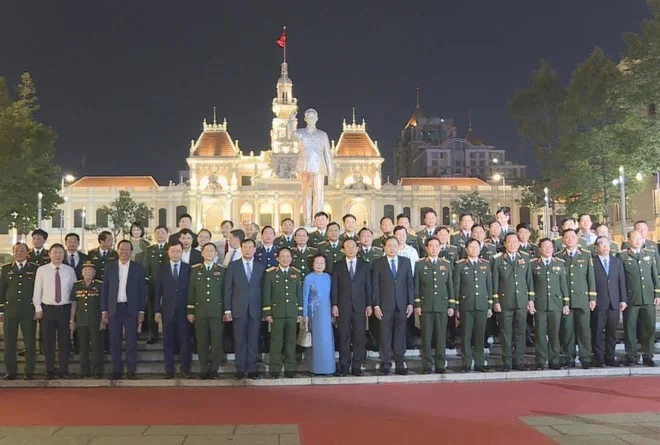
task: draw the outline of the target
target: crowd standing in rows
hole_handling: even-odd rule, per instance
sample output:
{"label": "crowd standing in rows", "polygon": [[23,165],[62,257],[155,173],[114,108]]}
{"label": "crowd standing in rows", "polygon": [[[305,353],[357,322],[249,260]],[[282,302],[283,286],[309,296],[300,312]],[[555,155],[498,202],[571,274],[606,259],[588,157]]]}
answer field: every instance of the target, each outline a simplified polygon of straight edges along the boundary
{"label": "crowd standing in rows", "polygon": [[[269,352],[269,377],[296,376],[299,331],[311,332],[311,345],[304,353],[309,372],[319,375],[363,375],[367,348],[379,350],[379,374],[408,374],[405,354],[419,336],[423,373],[446,373],[446,348],[454,348],[457,336],[461,339],[462,372],[488,372],[495,366],[484,357],[491,336],[501,343],[501,370],[528,370],[524,357],[525,347],[534,345],[535,369],[574,367],[578,356],[581,367],[622,366],[615,356],[616,330],[622,313],[626,366],[639,364],[638,342],[644,366],[653,366],[656,308],[660,304],[659,253],[644,221],[637,222],[620,249],[610,239],[608,227],[602,224],[593,229],[589,214],[563,220],[561,236],[531,244],[529,224],[510,225],[507,209],[499,209],[490,225],[476,224],[472,214],[461,214],[457,233],[437,224],[436,212],[426,212],[422,231],[412,232],[408,215],[381,218],[379,238],[367,227],[358,228],[354,215],[344,215],[340,226],[321,211],[315,217],[315,229],[296,228],[291,218],[283,219],[278,236],[274,227],[246,224],[245,231],[224,220],[221,241],[213,242],[210,230],[191,231],[192,219],[187,213],[179,218],[179,231],[170,235],[167,226],[156,226],[150,246],[139,223],[132,224],[130,238],[115,243],[110,231],[98,234],[99,246],[86,254],[78,250],[80,237],[72,232],[46,250],[47,233],[39,228],[32,233],[32,249],[20,242],[13,246],[14,260],[0,271],[0,319],[4,325],[4,361],[7,381],[18,377],[17,354],[25,357],[25,379],[34,379],[37,348],[45,354],[46,379],[74,377],[68,371],[71,348],[80,355],[80,377],[104,377],[104,351],[112,357],[111,379],[136,378],[139,333],[148,335],[147,344],[163,341],[165,378],[175,378],[175,354],[180,357],[180,377],[190,379],[194,352],[200,363],[199,379],[214,379],[227,359],[227,349],[235,352],[236,379],[259,378],[259,353]],[[24,349],[18,352],[18,329],[22,333]],[[122,346],[125,340],[126,375]]]}

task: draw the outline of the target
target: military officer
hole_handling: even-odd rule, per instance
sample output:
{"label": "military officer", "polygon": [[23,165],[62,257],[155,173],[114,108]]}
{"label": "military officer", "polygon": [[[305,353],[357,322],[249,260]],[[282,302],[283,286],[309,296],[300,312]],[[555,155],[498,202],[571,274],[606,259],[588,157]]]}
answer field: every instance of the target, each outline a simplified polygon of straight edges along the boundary
{"label": "military officer", "polygon": [[497,252],[505,252],[504,243],[504,239],[505,235],[502,231],[502,227],[498,221],[492,221],[488,227],[488,238],[484,241],[494,246]]}
{"label": "military officer", "polygon": [[[416,270],[414,274],[415,291],[414,310],[420,321],[422,347],[421,351],[423,370],[425,374],[431,373],[435,363],[435,372],[441,374],[445,373],[446,341],[448,318],[453,316],[456,306],[456,302],[453,285],[453,265],[450,260],[438,257],[440,249],[440,242],[436,237],[426,238],[425,249],[429,254],[426,258],[418,260],[415,265]],[[435,338],[435,355],[432,355],[432,343]]]}
{"label": "military officer", "polygon": [[540,257],[540,250],[539,246],[530,243],[531,229],[529,224],[525,223],[521,223],[516,226],[516,232],[518,236],[520,243],[519,251],[527,253],[532,259]]}
{"label": "military officer", "polygon": [[[554,241],[554,251],[557,253],[566,247],[563,241],[563,231],[570,229],[574,230],[577,235],[578,225],[577,221],[574,218],[570,217],[563,220],[562,225],[561,236],[557,237]],[[588,250],[588,245],[585,239],[578,237],[578,247],[584,250]]]}
{"label": "military officer", "polygon": [[500,236],[503,238],[509,233],[514,233],[516,232],[513,226],[510,225],[510,211],[508,207],[502,207],[497,210],[495,215],[496,221],[500,224],[501,230]]}
{"label": "military officer", "polygon": [[392,234],[394,226],[392,218],[388,216],[383,216],[380,220],[379,224],[382,234],[380,237],[376,238],[373,242],[373,246],[383,249],[385,244],[386,240],[394,234]]}
{"label": "military officer", "polygon": [[[657,243],[647,238],[649,229],[648,228],[648,224],[644,221],[637,221],[634,225],[634,230],[639,232],[642,234],[643,242],[641,248],[644,249],[655,252],[656,263],[660,265],[660,252]],[[622,245],[621,250],[627,250],[629,246],[629,242],[623,242]]]}
{"label": "military officer", "polygon": [[290,378],[295,376],[296,364],[296,325],[302,321],[302,271],[292,266],[292,252],[287,248],[281,248],[278,253],[278,266],[267,270],[264,277],[263,292],[263,313],[266,321],[271,323],[271,335],[269,372],[272,378],[278,378],[284,361],[285,377]]}
{"label": "military officer", "polygon": [[149,334],[147,344],[153,344],[157,342],[159,337],[158,326],[154,318],[155,314],[154,309],[155,303],[154,298],[157,275],[160,265],[168,261],[167,250],[167,242],[169,234],[168,228],[163,225],[159,225],[154,230],[155,243],[147,248],[143,256],[143,264],[148,293],[147,312],[145,319]]}
{"label": "military officer", "polygon": [[450,243],[458,248],[461,253],[466,243],[471,237],[471,230],[474,225],[474,218],[472,214],[468,213],[460,214],[459,225],[460,229],[459,232],[451,236],[451,240]]}
{"label": "military officer", "polygon": [[292,248],[295,244],[294,236],[293,232],[294,228],[294,221],[290,218],[284,218],[281,223],[281,233],[283,234],[276,238],[274,242],[275,246],[279,248],[283,247],[287,247]]}
{"label": "military officer", "polygon": [[311,271],[311,258],[320,251],[316,248],[308,246],[308,232],[303,228],[298,228],[295,233],[296,248],[290,249],[292,254],[292,266],[299,270],[301,275],[303,277]]}
{"label": "military officer", "polygon": [[32,234],[32,241],[33,247],[29,250],[27,260],[29,262],[37,265],[37,267],[50,262],[48,250],[43,247],[45,243],[48,238],[48,233],[41,229],[35,229]]}
{"label": "military officer", "polygon": [[94,262],[86,261],[82,266],[82,279],[75,282],[71,292],[71,302],[70,329],[78,332],[80,355],[80,377],[90,377],[90,347],[91,349],[92,364],[91,371],[96,378],[102,378],[104,372],[103,357],[104,349],[101,332],[106,329],[106,325],[102,323],[100,303],[103,281],[93,279],[96,273]]}
{"label": "military officer", "polygon": [[458,311],[455,316],[461,320],[460,326],[462,341],[463,372],[468,372],[474,356],[474,371],[488,372],[489,368],[485,366],[484,355],[484,345],[486,322],[492,315],[493,302],[491,298],[492,292],[492,278],[491,265],[489,261],[479,257],[480,245],[477,240],[472,239],[467,241],[465,248],[468,258],[457,260],[453,275]]}
{"label": "military officer", "polygon": [[218,252],[214,243],[206,243],[202,248],[203,262],[192,266],[188,292],[187,313],[188,322],[194,323],[198,354],[200,365],[199,379],[213,379],[218,377],[219,366],[226,361],[222,340],[224,327],[223,322],[224,283],[225,269],[213,261]]}
{"label": "military officer", "polygon": [[384,252],[382,248],[376,247],[373,246],[373,233],[370,228],[364,227],[358,232],[359,242],[359,247],[357,255],[358,257],[363,259],[366,263],[371,264],[375,260],[384,256]]}
{"label": "military officer", "polygon": [[547,363],[551,369],[557,370],[561,369],[559,358],[560,349],[559,332],[562,313],[567,316],[569,312],[569,295],[566,278],[566,270],[563,259],[553,257],[554,244],[548,237],[539,241],[540,257],[532,259],[531,264],[534,287],[534,307],[533,311],[535,331],[535,357],[538,370],[544,370]]}
{"label": "military officer", "polygon": [[644,238],[640,231],[635,230],[628,233],[628,248],[618,254],[622,261],[626,280],[627,300],[628,306],[624,313],[624,330],[626,357],[626,365],[631,366],[639,362],[636,348],[637,342],[637,327],[639,319],[640,335],[639,341],[641,345],[643,364],[647,366],[656,366],[653,359],[654,351],[654,338],[656,318],[656,306],[660,305],[660,280],[658,276],[659,271],[654,250],[643,249]]}
{"label": "military officer", "polygon": [[116,251],[112,249],[113,241],[113,236],[111,232],[107,231],[102,231],[98,236],[99,247],[92,249],[88,252],[88,259],[92,261],[95,265],[96,274],[95,279],[102,280],[107,263],[111,261],[115,261],[118,259],[118,255]]}
{"label": "military officer", "polygon": [[315,213],[314,219],[314,223],[317,230],[309,234],[309,244],[313,246],[318,248],[327,241],[328,237],[327,232],[327,228],[329,221],[329,215],[322,211]]}
{"label": "military officer", "polygon": [[[410,246],[416,250],[418,257],[422,255],[423,249],[422,245],[419,239],[416,234],[411,228],[410,223],[410,218],[404,213],[397,215],[397,226],[401,226],[405,228],[407,233],[406,244]],[[412,265],[414,268],[414,263]]]}
{"label": "military officer", "polygon": [[[345,257],[342,248],[342,242],[340,242],[340,228],[339,224],[335,222],[331,222],[327,227],[327,235],[328,239],[323,243],[318,245],[318,251],[324,254],[326,258],[326,272],[331,274],[333,270],[333,266],[335,262],[339,261]],[[297,262],[296,267],[300,266]],[[308,268],[305,272],[309,272]],[[314,255],[310,255],[309,258]]]}
{"label": "military officer", "polygon": [[510,371],[512,367],[516,370],[525,370],[523,359],[525,345],[526,315],[528,311],[533,312],[535,295],[529,256],[524,253],[518,252],[519,241],[516,233],[510,232],[505,237],[504,246],[506,252],[495,255],[493,263],[493,289],[494,311],[499,314],[500,338],[504,371]]}
{"label": "military officer", "polygon": [[342,217],[342,221],[344,226],[344,232],[342,232],[339,238],[340,243],[343,245],[343,241],[346,239],[352,239],[358,243],[358,238],[356,230],[356,221],[357,221],[355,216],[351,214],[347,214]]}
{"label": "military officer", "polygon": [[[609,240],[610,250],[611,254],[616,255],[619,251],[619,246],[615,242],[611,241],[610,232],[608,226],[604,224],[599,224],[595,229],[596,238],[600,237],[604,237]],[[595,243],[588,246],[589,251],[594,255],[596,254],[596,247]]]}
{"label": "military officer", "polygon": [[560,327],[561,352],[563,356],[564,365],[573,366],[576,354],[574,345],[578,344],[581,365],[585,369],[589,369],[591,365],[591,334],[590,325],[591,311],[595,310],[597,294],[596,290],[592,256],[588,250],[578,247],[579,240],[576,231],[572,229],[566,229],[563,234],[562,242],[566,247],[555,255],[563,260],[566,269],[570,311],[568,315],[563,315]]}
{"label": "military officer", "polygon": [[3,323],[4,331],[4,361],[6,369],[5,380],[15,380],[17,376],[17,352],[18,332],[19,326],[23,337],[25,352],[25,380],[31,380],[34,374],[36,351],[36,323],[34,319],[35,312],[32,300],[37,265],[27,261],[28,249],[24,243],[18,243],[13,246],[14,261],[3,266],[0,272],[0,319]]}
{"label": "military officer", "polygon": [[[492,261],[497,252],[496,246],[493,244],[485,241],[486,232],[484,226],[478,224],[474,224],[471,230],[471,239],[476,239],[480,244],[480,250],[479,257]],[[467,258],[467,251],[464,249],[459,249],[459,256],[462,258]]]}
{"label": "military officer", "polygon": [[448,228],[443,226],[436,229],[435,233],[435,237],[439,240],[440,244],[440,250],[439,257],[448,259],[454,264],[459,258],[459,251],[458,247],[450,244],[450,233]]}
{"label": "military officer", "polygon": [[261,231],[262,240],[261,244],[257,249],[255,253],[255,260],[262,263],[267,268],[274,267],[277,263],[277,252],[278,248],[274,245],[275,231],[273,227],[269,225],[265,225]]}
{"label": "military officer", "polygon": [[426,211],[424,215],[424,221],[425,227],[416,234],[420,244],[419,257],[424,257],[428,255],[424,247],[427,240],[435,236],[436,231],[437,217],[437,213],[431,209]]}

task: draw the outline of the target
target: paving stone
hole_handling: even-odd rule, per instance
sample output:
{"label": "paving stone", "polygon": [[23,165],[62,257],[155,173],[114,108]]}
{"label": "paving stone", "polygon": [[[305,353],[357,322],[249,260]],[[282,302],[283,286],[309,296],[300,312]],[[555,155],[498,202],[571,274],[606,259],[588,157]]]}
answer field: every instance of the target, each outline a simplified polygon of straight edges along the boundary
{"label": "paving stone", "polygon": [[248,435],[238,436],[234,435],[228,436],[188,436],[183,444],[184,445],[279,445],[279,434],[256,434],[254,435]]}
{"label": "paving stone", "polygon": [[626,435],[620,434],[616,436],[623,440],[627,443],[633,445],[649,445],[654,444],[656,445],[660,443],[660,433],[653,434],[634,434]]}
{"label": "paving stone", "polygon": [[90,445],[182,445],[186,437],[184,436],[167,435],[159,436],[98,436],[93,438],[89,444]]}
{"label": "paving stone", "polygon": [[280,434],[279,437],[279,445],[301,445],[301,441],[299,435],[300,434]]}
{"label": "paving stone", "polygon": [[522,421],[531,426],[545,426],[566,425],[579,424],[583,423],[574,418],[565,416],[528,416],[524,417],[520,417]]}
{"label": "paving stone", "polygon": [[552,425],[555,429],[563,434],[570,435],[594,436],[597,435],[607,435],[624,434],[627,432],[613,424],[604,425],[594,424],[581,424],[568,425]]}
{"label": "paving stone", "polygon": [[36,435],[30,436],[9,436],[0,438],[0,445],[88,445],[92,438],[91,436],[64,436],[60,437],[48,436],[40,436]]}
{"label": "paving stone", "polygon": [[603,445],[630,445],[625,441],[615,436],[611,435],[594,435],[592,436],[573,436],[553,437],[552,439],[556,441],[561,445],[582,445],[586,444]]}
{"label": "paving stone", "polygon": [[378,376],[374,375],[366,375],[360,377],[350,376],[338,378],[336,377],[311,377],[311,385],[325,385],[366,384],[374,384],[378,383]]}
{"label": "paving stone", "polygon": [[281,434],[298,434],[298,426],[289,424],[274,424],[270,425],[237,425],[234,435],[249,435],[251,434],[256,435]]}
{"label": "paving stone", "polygon": [[56,426],[41,426],[19,427],[14,427],[4,426],[0,428],[0,437],[13,436],[49,436],[53,434],[58,431],[62,427]]}
{"label": "paving stone", "polygon": [[143,435],[183,435],[187,436],[192,435],[205,435],[209,436],[214,435],[232,435],[235,430],[235,425],[182,425],[178,426],[150,426]]}
{"label": "paving stone", "polygon": [[546,426],[542,425],[540,426],[535,426],[534,429],[547,436],[551,437],[560,436],[565,436],[551,426]]}
{"label": "paving stone", "polygon": [[148,426],[67,426],[59,429],[54,435],[57,436],[72,436],[76,435],[97,436],[108,436],[112,435],[123,436],[140,436],[147,430]]}

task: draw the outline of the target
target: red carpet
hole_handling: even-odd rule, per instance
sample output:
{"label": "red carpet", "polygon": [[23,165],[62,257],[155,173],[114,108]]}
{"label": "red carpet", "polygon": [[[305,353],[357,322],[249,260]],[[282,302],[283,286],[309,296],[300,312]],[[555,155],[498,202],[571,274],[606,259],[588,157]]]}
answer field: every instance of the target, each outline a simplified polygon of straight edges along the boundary
{"label": "red carpet", "polygon": [[528,427],[518,417],[530,416],[660,411],[660,377],[624,377],[517,382],[370,385],[302,387],[180,388],[8,389],[0,390],[0,415],[4,425],[128,425],[299,424],[304,445],[320,445],[342,443],[416,444],[436,444],[451,436],[451,444],[487,443],[491,444],[554,443]]}

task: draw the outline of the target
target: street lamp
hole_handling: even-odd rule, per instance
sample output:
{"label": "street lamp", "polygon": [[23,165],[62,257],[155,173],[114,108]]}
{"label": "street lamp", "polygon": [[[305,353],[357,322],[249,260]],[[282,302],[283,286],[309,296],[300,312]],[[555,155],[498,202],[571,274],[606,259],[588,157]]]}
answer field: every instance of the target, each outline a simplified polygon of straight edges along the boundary
{"label": "street lamp", "polygon": [[68,199],[65,195],[65,189],[64,191],[65,184],[70,183],[77,179],[71,174],[64,174],[61,179],[61,185],[60,194],[64,201],[61,205],[60,209],[61,213],[60,225],[61,239],[64,231],[66,230],[66,225],[64,224],[65,206]]}
{"label": "street lamp", "polygon": [[550,216],[549,191],[548,187],[545,187],[544,190],[545,195],[544,198],[545,203],[544,210],[544,227],[547,239],[548,238],[550,238],[551,229],[550,226]]}
{"label": "street lamp", "polygon": [[502,181],[503,201],[503,207],[506,207],[506,188],[505,179],[504,175],[500,174],[501,173],[497,173],[491,178],[495,181]]}
{"label": "street lamp", "polygon": [[[621,227],[621,231],[622,239],[626,239],[627,234],[626,233],[626,193],[625,188],[626,178],[624,174],[624,167],[619,165],[619,177],[612,181],[613,185],[617,186],[618,185],[620,189],[620,207]],[[635,176],[635,180],[642,181],[644,178],[642,172],[638,172]]]}
{"label": "street lamp", "polygon": [[37,228],[39,229],[41,228],[42,212],[42,203],[43,193],[39,192],[37,195],[38,199],[38,215]]}
{"label": "street lamp", "polygon": [[62,175],[61,184],[61,188],[62,194],[64,193],[64,189],[65,183],[70,183],[74,181],[75,181],[76,178],[72,175],[71,174],[67,174],[63,176]]}
{"label": "street lamp", "polygon": [[83,206],[81,215],[82,219],[81,240],[81,250],[85,252],[85,224],[86,212],[86,208],[87,207]]}

